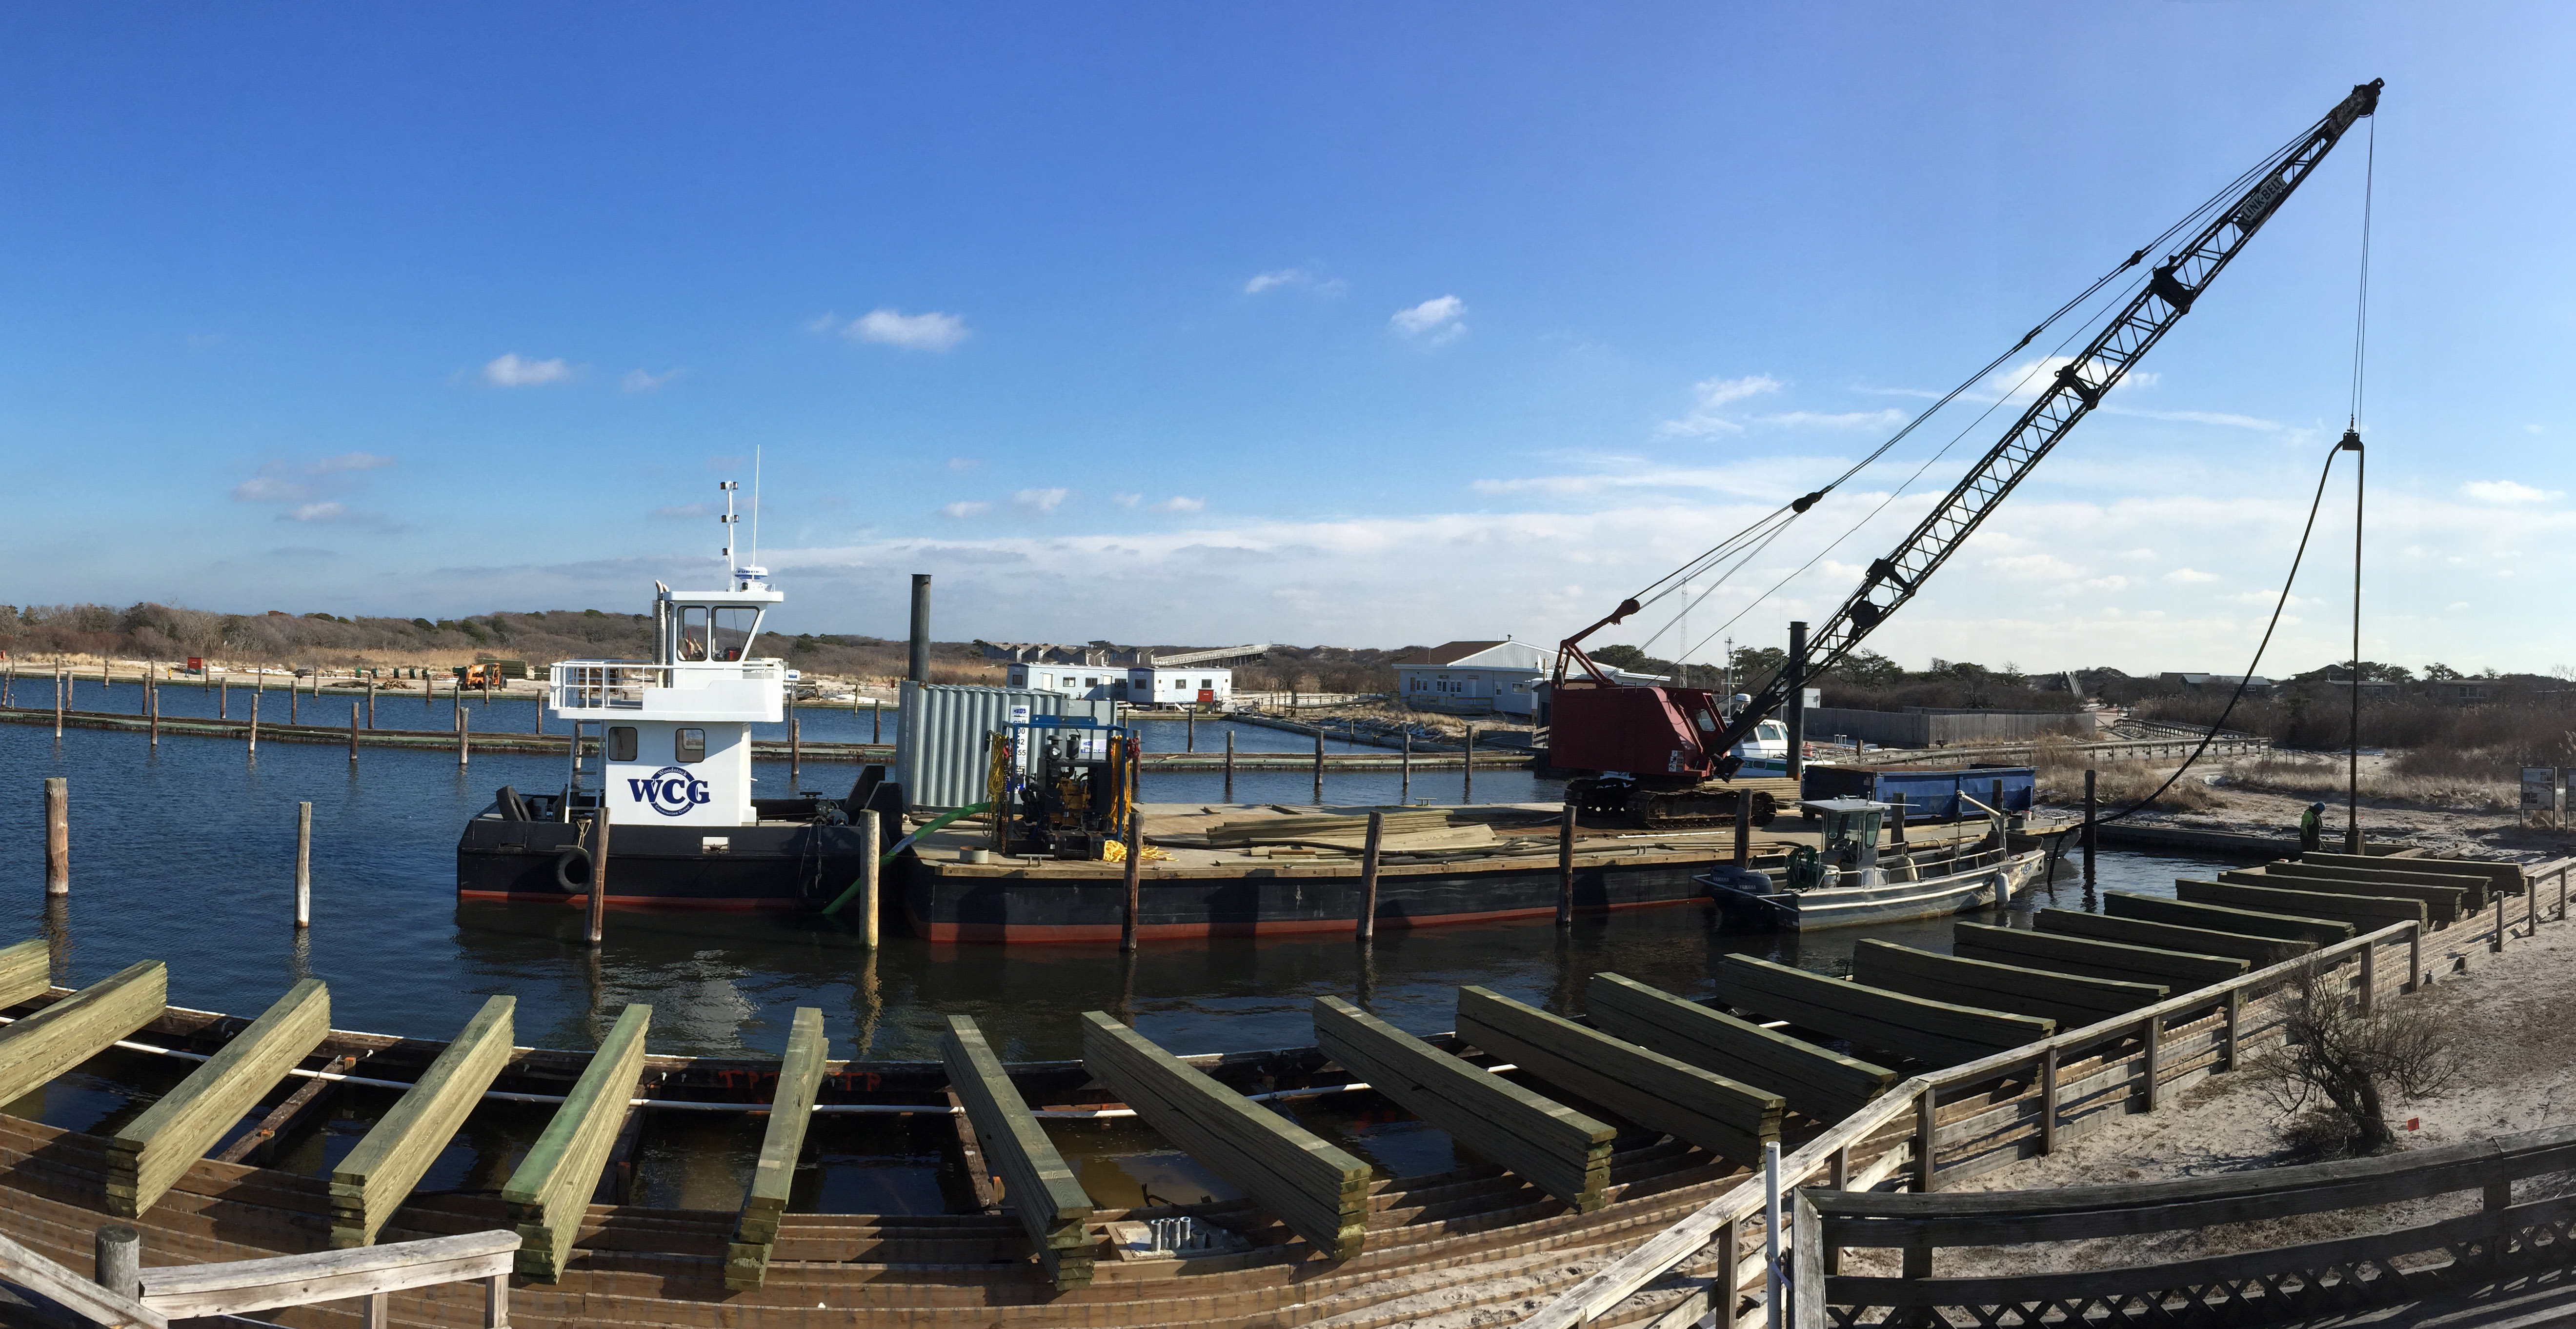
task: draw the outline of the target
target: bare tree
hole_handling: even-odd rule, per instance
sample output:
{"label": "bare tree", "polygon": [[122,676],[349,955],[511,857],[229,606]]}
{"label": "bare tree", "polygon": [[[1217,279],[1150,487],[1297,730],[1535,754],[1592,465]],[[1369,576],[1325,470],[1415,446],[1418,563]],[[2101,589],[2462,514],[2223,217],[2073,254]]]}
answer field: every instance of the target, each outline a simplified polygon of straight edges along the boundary
{"label": "bare tree", "polygon": [[2283,1138],[2295,1148],[2327,1157],[2375,1153],[2393,1146],[2395,1137],[2383,1115],[2391,1093],[2412,1099],[2437,1093],[2455,1077],[2459,1065],[2449,1032],[2435,1012],[2423,1001],[2383,1004],[2366,1016],[2342,987],[2311,966],[2287,994],[2286,1043],[2253,1065],[2267,1098],[2279,1114]]}

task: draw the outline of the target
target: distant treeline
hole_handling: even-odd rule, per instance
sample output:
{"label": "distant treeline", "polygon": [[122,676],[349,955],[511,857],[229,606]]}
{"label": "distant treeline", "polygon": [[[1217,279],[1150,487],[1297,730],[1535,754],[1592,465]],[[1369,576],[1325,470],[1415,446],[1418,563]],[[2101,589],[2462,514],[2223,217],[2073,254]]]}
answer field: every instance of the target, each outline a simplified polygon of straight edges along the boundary
{"label": "distant treeline", "polygon": [[[177,662],[193,655],[230,663],[332,668],[431,660],[460,664],[479,657],[520,659],[539,666],[565,658],[646,658],[653,650],[650,614],[610,613],[593,609],[495,613],[451,619],[337,616],[327,613],[226,614],[144,602],[124,608],[84,603],[0,608],[0,650],[19,660],[72,656]],[[1279,646],[1261,663],[1236,667],[1238,689],[1335,692],[1391,692],[1394,686],[1392,662],[1423,649],[1375,650]],[[785,658],[805,672],[864,681],[895,681],[906,673],[909,649],[904,641],[860,635],[764,633],[753,653]],[[968,642],[933,642],[933,682],[999,684],[1005,667]]]}

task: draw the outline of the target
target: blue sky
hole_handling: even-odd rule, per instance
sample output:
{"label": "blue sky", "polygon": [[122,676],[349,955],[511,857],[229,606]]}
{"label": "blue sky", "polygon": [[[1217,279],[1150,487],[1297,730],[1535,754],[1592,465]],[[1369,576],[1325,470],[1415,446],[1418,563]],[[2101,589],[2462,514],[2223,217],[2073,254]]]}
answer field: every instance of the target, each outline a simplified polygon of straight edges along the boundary
{"label": "blue sky", "polygon": [[[2563,7],[2251,4],[1674,6],[10,6],[0,18],[0,428],[16,509],[0,530],[0,597],[405,614],[641,604],[650,581],[714,575],[716,483],[764,457],[761,541],[798,629],[899,634],[907,572],[937,575],[941,635],[1214,643],[1254,639],[1384,646],[1509,633],[1550,640],[1880,441],[1898,416],[2008,347],[2039,316],[2372,76],[2389,80],[2377,134],[2367,655],[2535,670],[2576,660],[2559,571],[2570,532],[2562,375],[2576,331]],[[1903,660],[2235,670],[2258,633],[2347,398],[2366,124],[2273,220],[2203,302],[1873,645]],[[1792,617],[1822,618],[1922,507],[1920,491],[1826,551],[1966,417],[1864,474],[1694,617],[1703,630],[1821,551],[1813,570],[1743,616],[1734,635],[1769,643]],[[2351,532],[2343,490],[2269,666],[2339,657]],[[1997,415],[1916,486],[1938,492],[2003,426]]]}

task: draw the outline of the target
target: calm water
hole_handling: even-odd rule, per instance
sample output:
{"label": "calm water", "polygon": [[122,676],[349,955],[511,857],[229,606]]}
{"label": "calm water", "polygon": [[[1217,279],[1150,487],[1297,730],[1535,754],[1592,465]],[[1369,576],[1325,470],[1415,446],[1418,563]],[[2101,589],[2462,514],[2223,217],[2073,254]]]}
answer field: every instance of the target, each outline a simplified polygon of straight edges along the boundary
{"label": "calm water", "polygon": [[[441,1038],[493,993],[516,994],[522,1043],[591,1047],[619,1006],[636,999],[654,1004],[653,1050],[692,1054],[777,1050],[796,1006],[820,1006],[838,1055],[933,1059],[941,1014],[974,1014],[1009,1059],[1076,1057],[1082,1010],[1124,1011],[1146,1035],[1182,1052],[1308,1044],[1307,1004],[1318,993],[1353,997],[1409,1029],[1448,1029],[1455,986],[1475,982],[1559,1009],[1580,1008],[1574,984],[1606,968],[1685,994],[1705,994],[1713,954],[1742,949],[1829,971],[1847,958],[1854,937],[1712,936],[1708,911],[1687,906],[1586,920],[1564,935],[1543,921],[1386,932],[1368,952],[1334,938],[1157,942],[1129,963],[1111,947],[932,946],[896,936],[872,959],[844,926],[821,920],[613,912],[601,953],[569,943],[571,910],[455,904],[452,849],[459,826],[503,783],[544,791],[561,785],[561,758],[477,754],[464,772],[444,753],[365,748],[353,769],[341,747],[267,743],[253,760],[238,742],[166,735],[157,755],[141,735],[70,729],[58,746],[48,726],[0,725],[0,765],[20,791],[0,800],[0,842],[23,845],[0,876],[0,906],[20,909],[20,935],[57,935],[58,982],[88,983],[142,957],[167,960],[174,1003],[247,1014],[308,972],[331,982],[336,1026]],[[72,793],[73,893],[51,920],[42,893],[40,777],[68,775]],[[291,925],[294,803],[315,803],[314,926],[301,937]],[[2198,863],[2133,854],[2104,855],[2103,887],[2166,892]],[[1520,771],[1478,772],[1477,801],[1555,800],[1561,788]],[[1242,801],[1306,802],[1311,778],[1303,772],[1242,773],[1235,784]],[[1230,726],[1241,750],[1298,749],[1312,740],[1266,728],[1201,724],[1200,747],[1220,746]],[[1216,773],[1148,774],[1149,801],[1214,801]],[[443,728],[450,705],[379,697],[379,723]],[[1392,800],[1394,774],[1328,775],[1328,800]],[[471,703],[477,730],[525,730],[532,702]],[[130,685],[100,693],[94,680],[74,692],[82,708],[127,710],[140,696]],[[213,695],[177,685],[164,690],[164,715],[212,713]],[[1946,950],[1943,919],[1875,934]],[[1417,774],[1415,797],[1456,798],[1459,772]],[[2064,867],[2039,901],[2082,908],[2085,894]],[[805,785],[840,790],[857,768],[822,763],[805,768]],[[787,789],[784,763],[756,767],[763,789]],[[1149,746],[1179,748],[1179,725],[1156,722]],[[20,705],[49,702],[46,682],[19,680]],[[263,720],[284,710],[275,691],[262,701]]]}

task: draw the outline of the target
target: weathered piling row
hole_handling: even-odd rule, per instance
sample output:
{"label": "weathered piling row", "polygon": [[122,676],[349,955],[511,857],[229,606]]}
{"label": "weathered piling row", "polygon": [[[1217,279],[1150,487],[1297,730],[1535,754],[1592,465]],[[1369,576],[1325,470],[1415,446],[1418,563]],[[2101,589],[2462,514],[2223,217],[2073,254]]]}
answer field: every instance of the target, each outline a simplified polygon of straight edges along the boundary
{"label": "weathered piling row", "polygon": [[2248,971],[2250,962],[2232,957],[2203,955],[2053,933],[2034,932],[1982,924],[1954,923],[1954,954],[1962,957],[2048,970],[2069,975],[2130,983],[2157,984],[2187,990],[2222,982]]}
{"label": "weathered piling row", "polygon": [[1743,955],[1725,955],[1714,973],[1719,998],[1731,1006],[1774,1018],[1833,1037],[1935,1063],[1964,1061],[2046,1037],[2056,1029],[2055,1021],[1947,1003],[1880,990]]}
{"label": "weathered piling row", "polygon": [[1607,971],[1593,975],[1587,987],[1587,1008],[1594,1023],[1614,1036],[1697,1067],[1742,1079],[1782,1094],[1789,1109],[1816,1120],[1833,1122],[1851,1114],[1883,1094],[1899,1077],[1895,1071],[1808,1042]]}
{"label": "weathered piling row", "polygon": [[986,1153],[1005,1183],[1009,1204],[1034,1244],[1040,1262],[1060,1292],[1089,1285],[1094,1277],[1092,1244],[1087,1225],[1095,1209],[1091,1199],[1028,1107],[976,1023],[970,1017],[950,1015],[942,1053],[950,1080]]}
{"label": "weathered piling row", "polygon": [[1249,1194],[1290,1229],[1333,1258],[1350,1258],[1363,1250],[1370,1169],[1366,1163],[1230,1089],[1147,1040],[1101,1011],[1084,1013],[1083,1062],[1086,1069],[1129,1104],[1147,1124],[1190,1151],[1199,1162]]}
{"label": "weathered piling row", "polygon": [[2355,927],[2349,922],[2298,917],[2292,915],[2109,890],[2102,895],[2106,917],[2169,923],[2257,937],[2307,942],[2317,946],[2329,946],[2356,936]]}
{"label": "weathered piling row", "polygon": [[795,1010],[757,1161],[726,1254],[724,1280],[728,1289],[756,1290],[764,1284],[780,1224],[790,1198],[794,1176],[829,1053],[820,1008],[806,1007]]}
{"label": "weathered piling row", "polygon": [[571,1254],[584,1214],[622,1125],[638,1079],[652,1007],[639,1003],[626,1006],[575,1085],[501,1192],[523,1241],[518,1266],[521,1275],[549,1283],[559,1278]]}
{"label": "weathered piling row", "polygon": [[1944,955],[1873,939],[1858,942],[1851,962],[1854,982],[1896,992],[2054,1020],[2065,1028],[2077,1028],[2163,1000],[2173,989],[2167,985],[2100,979],[1981,959]]}
{"label": "weathered piling row", "polygon": [[2040,932],[2134,945],[2164,950],[2241,959],[2256,967],[2264,967],[2317,949],[2315,941],[2244,935],[2207,927],[2157,922],[2054,908],[2034,911],[2034,927]]}
{"label": "weathered piling row", "polygon": [[154,1020],[166,1008],[167,974],[162,961],[140,961],[0,1030],[0,1102],[15,1100],[85,1061]]}
{"label": "weathered piling row", "polygon": [[2268,911],[2292,916],[2349,922],[2363,933],[2403,921],[2427,925],[2429,909],[2421,900],[2381,896],[2368,897],[2320,891],[2298,890],[2179,878],[2176,884],[2176,896],[2183,901]]}
{"label": "weathered piling row", "polygon": [[495,994],[485,1004],[353,1150],[332,1170],[330,1184],[332,1245],[346,1249],[372,1244],[388,1219],[401,1206],[500,1073],[513,1048],[515,997]]}
{"label": "weathered piling row", "polygon": [[1312,1010],[1317,1047],[1396,1104],[1584,1213],[1601,1207],[1608,1182],[1614,1128],[1424,1042],[1334,997],[1317,997]]}
{"label": "weathered piling row", "polygon": [[328,990],[322,980],[305,978],[248,1027],[109,1139],[109,1173],[106,1188],[111,1213],[129,1219],[152,1207],[175,1179],[219,1140],[330,1032]]}
{"label": "weathered piling row", "polygon": [[1779,1094],[1661,1055],[1477,986],[1458,989],[1457,1036],[1478,1048],[1512,1062],[1544,1082],[1561,1087],[1645,1127],[1670,1135],[1742,1164],[1760,1160],[1764,1144],[1778,1140],[1784,1100]]}
{"label": "weathered piling row", "polygon": [[[2225,870],[2216,875],[2220,884],[2332,894],[2419,901],[2425,907],[2428,924],[2443,928],[2463,917],[2463,896],[2474,892],[2481,883],[2470,881],[2460,885],[2426,885],[2388,881],[2362,882],[2332,877],[2275,875],[2269,868]],[[2478,911],[2469,908],[2469,917]]]}

